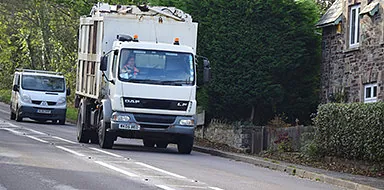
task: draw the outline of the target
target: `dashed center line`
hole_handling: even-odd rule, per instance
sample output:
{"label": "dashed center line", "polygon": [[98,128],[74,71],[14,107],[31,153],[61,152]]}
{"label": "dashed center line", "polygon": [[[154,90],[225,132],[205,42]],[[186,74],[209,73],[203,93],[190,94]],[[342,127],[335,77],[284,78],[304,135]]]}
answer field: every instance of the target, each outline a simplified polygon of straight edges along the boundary
{"label": "dashed center line", "polygon": [[210,189],[217,190],[223,190],[223,189],[216,187],[209,187]]}
{"label": "dashed center line", "polygon": [[56,147],[65,151],[69,152],[78,156],[80,156],[84,157],[85,155],[82,154],[67,148],[60,146],[56,146]]}
{"label": "dashed center line", "polygon": [[65,142],[67,142],[73,144],[77,144],[77,143],[63,138],[55,136],[53,136],[51,137]]}
{"label": "dashed center line", "polygon": [[176,190],[174,189],[164,185],[155,185],[158,187],[165,190]]}
{"label": "dashed center line", "polygon": [[151,166],[147,164],[139,162],[135,162],[136,164],[149,168],[153,170],[157,170],[156,171],[164,173],[178,178],[185,179],[186,179],[186,177],[176,174],[163,170],[159,168],[157,168],[153,166]]}
{"label": "dashed center line", "polygon": [[90,147],[90,149],[100,152],[110,155],[115,157],[122,158],[123,158],[123,156],[108,152],[97,148]]}
{"label": "dashed center line", "polygon": [[36,140],[40,142],[46,143],[50,143],[49,142],[38,138],[33,136],[27,135],[26,136],[26,137]]}
{"label": "dashed center line", "polygon": [[113,170],[121,173],[131,177],[139,177],[139,176],[135,174],[121,169],[114,166],[108,164],[101,161],[95,161],[95,163],[96,163],[103,166]]}
{"label": "dashed center line", "polygon": [[8,128],[3,128],[1,129],[6,130],[18,135],[23,135],[23,133],[21,132],[19,132],[15,130]]}

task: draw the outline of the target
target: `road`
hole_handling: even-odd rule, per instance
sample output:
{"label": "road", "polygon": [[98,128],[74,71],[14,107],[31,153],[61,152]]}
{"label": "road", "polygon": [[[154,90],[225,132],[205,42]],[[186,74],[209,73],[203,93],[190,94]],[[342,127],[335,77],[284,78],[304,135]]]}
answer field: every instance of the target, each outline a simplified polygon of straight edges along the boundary
{"label": "road", "polygon": [[112,150],[100,149],[98,145],[92,144],[81,144],[76,141],[76,128],[74,124],[61,125],[46,123],[39,123],[25,118],[22,122],[10,121],[9,116],[9,106],[0,102],[0,190],[20,190],[24,189],[35,190],[56,189],[60,190],[95,189],[160,189],[169,190],[183,189],[238,190],[265,189],[269,190],[288,189],[342,189],[342,188],[319,182],[312,181],[265,168],[258,167],[253,165],[193,151],[190,155],[178,154],[176,146],[171,145],[166,149],[144,148],[141,140],[118,138]]}

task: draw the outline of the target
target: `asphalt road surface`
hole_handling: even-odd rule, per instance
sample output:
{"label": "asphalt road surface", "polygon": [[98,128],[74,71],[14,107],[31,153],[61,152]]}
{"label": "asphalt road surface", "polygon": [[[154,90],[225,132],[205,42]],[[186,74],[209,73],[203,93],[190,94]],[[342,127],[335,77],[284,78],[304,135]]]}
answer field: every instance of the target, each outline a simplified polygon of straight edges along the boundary
{"label": "asphalt road surface", "polygon": [[66,190],[89,189],[94,190],[103,189],[122,189],[126,190],[145,189],[175,190],[180,189],[203,190],[243,190],[264,189],[268,190],[289,189],[343,189],[336,186],[301,178],[265,168],[258,167],[253,165],[210,155],[194,151],[189,155],[178,154],[176,146],[170,144],[167,149],[144,148],[141,140],[119,138],[112,149],[100,149],[98,145],[78,143],[76,139],[76,128],[74,124],[61,125],[48,123],[40,123],[24,118],[22,122],[10,121],[9,116],[9,106],[0,102],[0,190],[42,190],[49,189]]}

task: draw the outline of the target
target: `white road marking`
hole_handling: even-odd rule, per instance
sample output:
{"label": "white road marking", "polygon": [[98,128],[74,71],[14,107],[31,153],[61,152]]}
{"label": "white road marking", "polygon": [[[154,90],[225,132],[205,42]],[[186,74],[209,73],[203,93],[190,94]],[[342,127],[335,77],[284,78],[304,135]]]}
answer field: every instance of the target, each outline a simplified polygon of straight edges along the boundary
{"label": "white road marking", "polygon": [[8,114],[10,114],[10,111],[5,111],[0,109],[0,112]]}
{"label": "white road marking", "polygon": [[49,142],[38,138],[33,136],[27,135],[26,136],[26,137],[36,140],[40,142],[46,143],[50,143]]}
{"label": "white road marking", "polygon": [[40,132],[32,129],[26,128],[22,128],[24,129],[32,132],[37,134],[44,135],[48,135],[46,133]]}
{"label": "white road marking", "polygon": [[23,135],[24,133],[16,131],[12,129],[8,128],[3,128],[1,129],[9,131],[18,135]]}
{"label": "white road marking", "polygon": [[8,122],[9,125],[16,128],[20,128],[20,126],[13,124]]}
{"label": "white road marking", "polygon": [[159,168],[157,168],[153,166],[151,166],[147,164],[139,162],[134,162],[137,164],[151,169],[154,170],[170,175],[178,178],[185,179],[186,179],[186,177],[176,174],[163,170]]}
{"label": "white road marking", "polygon": [[61,146],[56,146],[56,147],[65,151],[69,152],[78,156],[86,156],[82,154],[77,152]]}
{"label": "white road marking", "polygon": [[176,190],[174,189],[164,185],[155,185],[158,187],[165,190]]}
{"label": "white road marking", "polygon": [[62,141],[63,141],[73,144],[77,144],[77,143],[63,138],[55,136],[53,136],[51,137]]}
{"label": "white road marking", "polygon": [[131,173],[129,172],[116,167],[108,164],[101,161],[95,161],[95,163],[96,163],[103,166],[113,170],[121,173],[131,177],[139,177],[139,176],[133,173]]}
{"label": "white road marking", "polygon": [[110,155],[116,157],[121,158],[124,157],[113,153],[112,153],[96,148],[90,147],[90,149],[100,152]]}
{"label": "white road marking", "polygon": [[223,190],[223,189],[216,187],[209,187],[210,189],[217,190]]}

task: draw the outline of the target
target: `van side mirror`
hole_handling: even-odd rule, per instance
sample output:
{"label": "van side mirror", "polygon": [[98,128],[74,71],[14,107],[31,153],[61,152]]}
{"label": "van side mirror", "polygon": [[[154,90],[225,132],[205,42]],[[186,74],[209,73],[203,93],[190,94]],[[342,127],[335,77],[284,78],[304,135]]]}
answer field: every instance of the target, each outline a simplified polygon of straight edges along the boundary
{"label": "van side mirror", "polygon": [[13,91],[19,91],[19,86],[17,85],[13,85]]}
{"label": "van side mirror", "polygon": [[203,81],[204,83],[208,83],[209,82],[211,77],[210,64],[209,60],[205,58],[203,61],[204,66],[203,75]]}
{"label": "van side mirror", "polygon": [[71,89],[69,88],[67,88],[66,93],[66,94],[68,97],[71,93]]}
{"label": "van side mirror", "polygon": [[106,71],[107,69],[107,57],[106,56],[102,56],[100,62],[100,70],[102,71]]}

